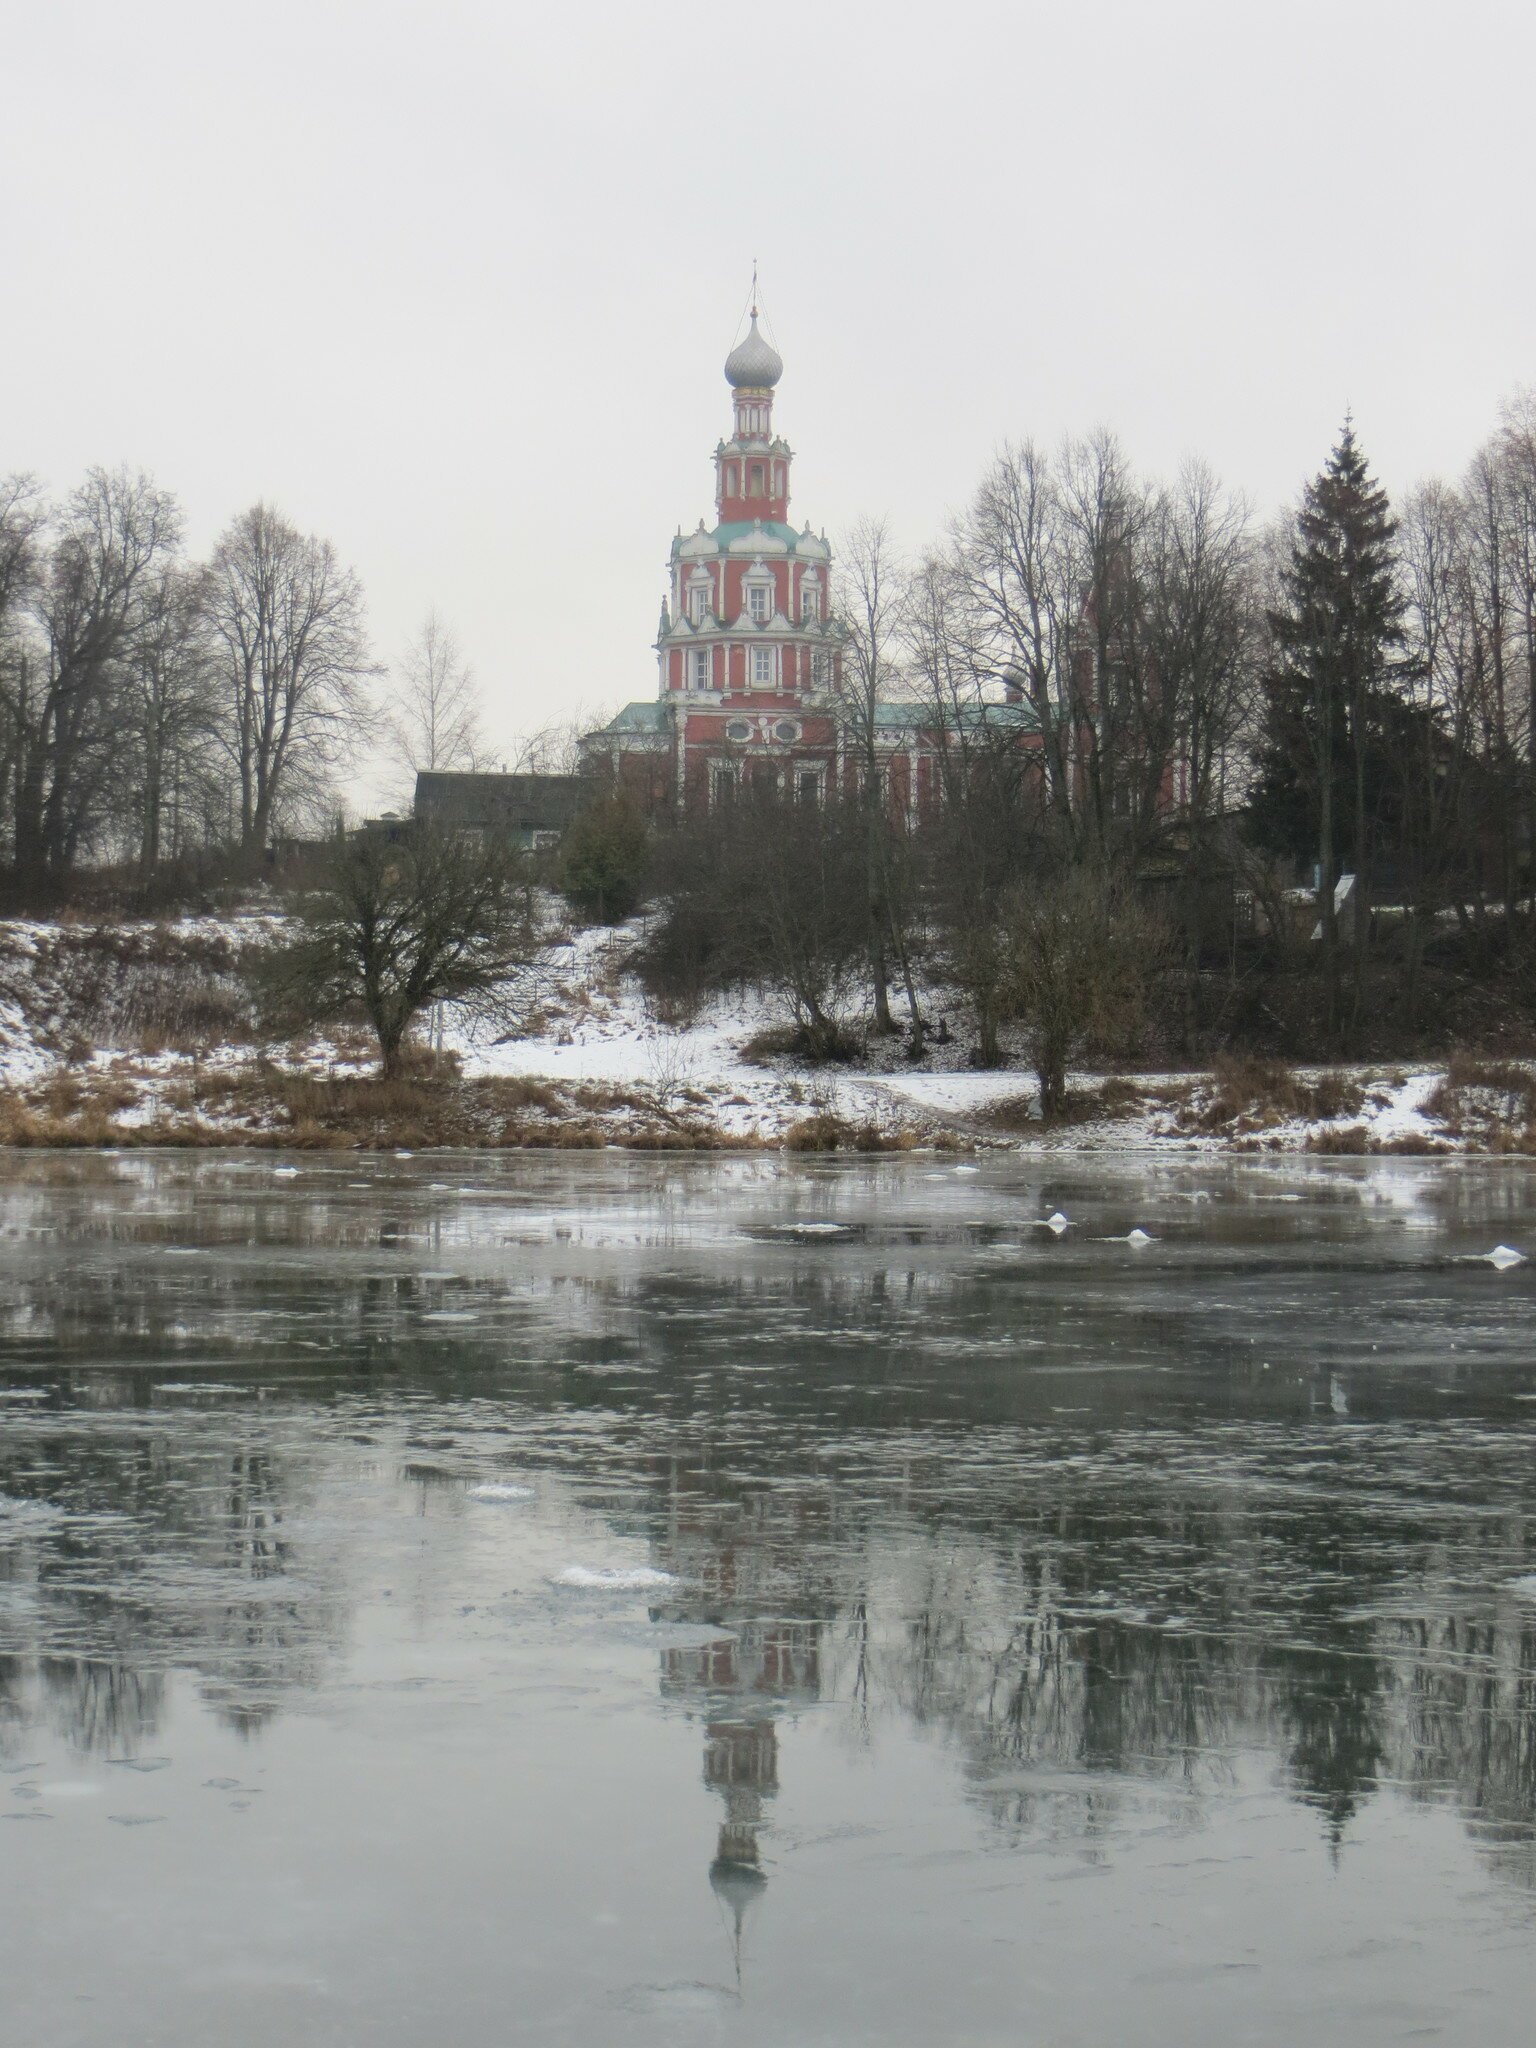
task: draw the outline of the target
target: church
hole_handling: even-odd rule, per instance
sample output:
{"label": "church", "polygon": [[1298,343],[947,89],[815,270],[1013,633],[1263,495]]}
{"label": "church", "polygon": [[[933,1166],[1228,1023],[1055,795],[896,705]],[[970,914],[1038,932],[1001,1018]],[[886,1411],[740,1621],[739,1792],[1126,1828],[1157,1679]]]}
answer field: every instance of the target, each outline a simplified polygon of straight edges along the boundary
{"label": "church", "polygon": [[607,764],[620,782],[644,791],[651,801],[720,803],[744,784],[772,788],[799,800],[821,801],[838,767],[838,731],[835,708],[842,656],[840,631],[830,606],[831,551],[824,535],[789,521],[791,447],[774,429],[774,401],[784,362],[761,332],[754,302],[748,334],[725,359],[724,374],[732,394],[731,435],[714,449],[715,519],[673,539],[657,638],[658,684],[656,699],[632,703],[581,743],[585,765]]}
{"label": "church", "polygon": [[[524,845],[555,839],[579,802],[583,778],[606,775],[652,810],[715,807],[742,793],[765,792],[812,804],[852,788],[857,772],[840,712],[846,635],[833,607],[832,554],[825,534],[789,520],[791,448],[774,427],[775,394],[785,369],[780,354],[761,331],[755,289],[748,331],[723,363],[732,403],[731,432],[714,449],[715,518],[673,539],[656,641],[657,695],[625,705],[608,724],[580,738],[581,777],[427,774],[418,780],[417,813],[483,832],[514,830]],[[936,799],[942,738],[919,703],[909,700],[877,704],[873,722],[883,787],[892,805],[914,817]],[[1038,720],[1020,689],[1004,678],[1002,699],[966,707],[965,719],[1007,728],[1024,746],[1039,744]]]}
{"label": "church", "polygon": [[[581,742],[584,768],[606,771],[652,806],[716,806],[744,790],[768,791],[803,802],[820,802],[852,780],[839,713],[845,635],[832,605],[832,556],[825,534],[789,520],[791,446],[775,431],[774,402],[784,362],[761,331],[755,302],[747,334],[727,356],[723,371],[732,396],[731,434],[714,450],[715,520],[673,538],[657,638],[658,684],[656,698],[631,703]],[[938,741],[917,703],[890,702],[875,707],[883,781],[893,804],[918,812],[936,794]],[[1033,712],[1011,688],[1004,701],[978,711],[989,723],[1009,723],[1027,745],[1036,730]]]}

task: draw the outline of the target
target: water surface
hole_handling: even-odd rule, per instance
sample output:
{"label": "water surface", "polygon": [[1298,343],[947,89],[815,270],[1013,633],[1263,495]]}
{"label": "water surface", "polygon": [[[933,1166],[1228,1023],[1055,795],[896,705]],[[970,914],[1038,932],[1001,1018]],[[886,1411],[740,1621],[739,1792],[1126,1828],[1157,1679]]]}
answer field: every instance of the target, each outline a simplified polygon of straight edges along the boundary
{"label": "water surface", "polygon": [[1525,2043],[1536,1989],[1536,1266],[1499,1271],[1475,1258],[1501,1242],[1536,1252],[1536,1178],[1520,1163],[1332,1162],[1198,1167],[524,1158],[300,1159],[123,1156],[7,1159],[0,1197],[0,2041],[49,2046],[568,2043]]}

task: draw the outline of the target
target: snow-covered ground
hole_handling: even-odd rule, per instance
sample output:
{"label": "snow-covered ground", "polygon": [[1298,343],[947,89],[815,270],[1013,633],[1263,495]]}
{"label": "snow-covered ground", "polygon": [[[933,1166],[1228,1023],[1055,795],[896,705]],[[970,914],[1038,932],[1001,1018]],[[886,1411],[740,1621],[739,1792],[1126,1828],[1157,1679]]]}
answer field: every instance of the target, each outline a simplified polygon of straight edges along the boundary
{"label": "snow-covered ground", "polygon": [[[521,1082],[546,1127],[577,1115],[618,1143],[671,1129],[738,1142],[776,1142],[802,1125],[805,1135],[832,1124],[891,1142],[1201,1151],[1427,1150],[1493,1142],[1493,1092],[1475,1085],[1447,1088],[1445,1069],[1255,1070],[1257,1081],[1186,1074],[1074,1075],[1072,1117],[1047,1129],[1039,1123],[1033,1078],[1023,1065],[982,1073],[968,1067],[959,1004],[932,990],[928,1006],[957,1027],[919,1066],[904,1062],[901,1041],[875,1042],[869,1065],[815,1069],[753,1051],[753,1043],[788,1020],[765,991],[717,998],[686,1023],[663,1022],[628,964],[638,936],[634,927],[564,933],[497,1003],[470,1012],[448,1008],[428,1021],[428,1035],[470,1085]],[[0,1094],[17,1141],[46,1142],[58,1119],[92,1119],[102,1142],[176,1132],[278,1137],[293,1109],[261,1102],[259,1077],[349,1081],[372,1071],[371,1049],[360,1031],[320,1034],[281,1048],[260,1043],[238,962],[242,951],[270,941],[276,921],[268,914],[92,928],[31,922],[0,923]]]}

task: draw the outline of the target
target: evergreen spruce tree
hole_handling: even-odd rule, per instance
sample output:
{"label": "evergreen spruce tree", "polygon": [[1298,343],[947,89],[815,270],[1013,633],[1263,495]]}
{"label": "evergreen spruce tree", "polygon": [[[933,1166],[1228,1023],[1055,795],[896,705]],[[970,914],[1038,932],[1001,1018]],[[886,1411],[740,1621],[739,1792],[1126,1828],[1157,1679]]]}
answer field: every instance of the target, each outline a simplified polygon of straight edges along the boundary
{"label": "evergreen spruce tree", "polygon": [[1326,972],[1330,1048],[1339,1050],[1343,1021],[1335,887],[1341,868],[1341,850],[1352,841],[1354,972],[1352,1023],[1358,1023],[1362,1007],[1369,920],[1372,842],[1369,763],[1401,665],[1405,602],[1399,586],[1394,521],[1386,493],[1372,478],[1348,418],[1324,471],[1307,487],[1280,579],[1284,604],[1268,616],[1276,656],[1267,684],[1267,713],[1257,810],[1306,815],[1318,868],[1317,891]]}

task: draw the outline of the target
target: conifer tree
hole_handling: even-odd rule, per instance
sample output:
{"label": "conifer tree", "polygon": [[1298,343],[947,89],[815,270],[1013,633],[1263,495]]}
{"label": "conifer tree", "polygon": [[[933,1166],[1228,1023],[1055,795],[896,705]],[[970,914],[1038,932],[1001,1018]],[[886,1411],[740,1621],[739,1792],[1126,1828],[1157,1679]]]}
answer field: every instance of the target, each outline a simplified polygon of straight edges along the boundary
{"label": "conifer tree", "polygon": [[1402,668],[1404,596],[1399,586],[1395,522],[1386,493],[1373,479],[1348,418],[1325,468],[1307,487],[1280,577],[1282,605],[1268,614],[1275,655],[1269,681],[1260,806],[1274,803],[1286,783],[1308,812],[1317,859],[1317,895],[1327,982],[1329,1039],[1337,1050],[1342,1024],[1338,919],[1334,902],[1342,847],[1353,839],[1354,1022],[1361,1012],[1369,922],[1371,827],[1368,769],[1386,698]]}

